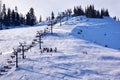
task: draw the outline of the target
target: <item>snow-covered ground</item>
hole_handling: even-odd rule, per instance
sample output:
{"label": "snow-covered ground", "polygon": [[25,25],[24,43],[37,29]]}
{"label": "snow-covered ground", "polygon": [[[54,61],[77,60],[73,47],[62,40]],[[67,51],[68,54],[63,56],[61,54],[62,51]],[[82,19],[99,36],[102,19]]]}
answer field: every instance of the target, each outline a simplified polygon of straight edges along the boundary
{"label": "snow-covered ground", "polygon": [[[55,25],[53,31],[54,29],[54,33],[53,35],[49,34],[42,38],[43,42],[42,47],[54,48],[57,47],[58,51],[56,52],[46,52],[41,54],[39,49],[39,45],[33,47],[30,51],[26,52],[25,51],[26,59],[23,60],[19,55],[19,68],[16,69],[15,66],[12,66],[12,69],[8,70],[7,72],[3,72],[4,75],[0,76],[0,80],[120,80],[120,50],[119,52],[120,44],[119,46],[120,40],[120,23],[116,22],[113,20],[109,18],[101,19],[88,19],[84,17],[78,17],[76,18],[72,18],[68,21],[64,22],[62,26],[59,26],[59,24]],[[5,62],[11,57],[7,54],[12,52],[12,48],[16,48],[19,44],[19,42],[23,42],[26,41],[28,45],[35,37],[36,31],[38,31],[45,28],[47,26],[36,26],[38,27],[20,28],[16,29],[6,30],[0,32],[0,44],[0,48],[4,55],[0,55],[1,60],[0,61],[1,66],[4,65],[9,65]],[[104,47],[106,45],[111,48]],[[77,33],[80,32],[79,34]],[[99,45],[96,44],[101,44]]]}
{"label": "snow-covered ground", "polygon": [[79,35],[79,38],[87,40],[98,44],[104,46],[111,48],[120,50],[120,45],[117,44],[120,44],[120,22],[118,22],[114,20],[111,18],[106,17],[103,19],[87,19],[84,17],[80,18],[82,17],[77,17],[79,18],[72,19],[65,23],[67,24],[71,23],[76,25],[76,29],[75,27],[72,31],[74,33],[73,35],[78,37]]}

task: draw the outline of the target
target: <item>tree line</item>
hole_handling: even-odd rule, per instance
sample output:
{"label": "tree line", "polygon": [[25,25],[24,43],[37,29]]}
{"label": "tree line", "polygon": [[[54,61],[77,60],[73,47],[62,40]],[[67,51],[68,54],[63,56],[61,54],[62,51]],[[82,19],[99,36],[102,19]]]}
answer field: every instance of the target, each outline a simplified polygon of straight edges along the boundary
{"label": "tree line", "polygon": [[103,16],[108,16],[109,18],[109,13],[108,9],[104,9],[104,8],[100,10],[96,10],[94,7],[94,5],[89,5],[91,6],[87,6],[84,11],[84,8],[83,10],[81,6],[74,7],[73,13],[74,11],[74,16],[79,16],[84,15],[89,18],[103,18]]}
{"label": "tree line", "polygon": [[[31,9],[26,13],[28,14],[24,15],[18,12],[18,9],[16,5],[15,8],[16,9],[9,9],[11,8],[6,9],[6,7],[4,3],[0,14],[0,30],[5,29],[9,29],[11,25],[12,26],[16,27],[14,26],[28,25],[32,26],[36,24],[37,23],[38,23],[37,19],[35,15],[34,9],[33,8],[29,8]],[[104,16],[108,16],[109,18],[109,14],[108,9],[104,9],[104,8],[100,10],[96,10],[94,7],[94,5],[90,5],[88,6],[84,9],[80,6],[78,6],[74,7],[73,11],[72,9],[68,9],[62,12],[59,12],[57,16],[55,17],[53,10],[51,13],[51,16],[47,17],[46,20],[46,21],[50,21],[52,20],[57,21],[54,23],[59,22],[64,18],[67,18],[68,21],[69,17],[81,16],[85,16],[89,18],[103,18]],[[40,16],[39,21],[40,22],[42,22],[42,16]]]}
{"label": "tree line", "polygon": [[[62,12],[58,12],[58,15],[55,17],[54,18],[58,23],[59,22],[62,20],[64,19],[62,18],[66,18],[68,21],[69,17],[83,16],[86,16],[88,18],[103,18],[105,16],[110,17],[108,9],[104,9],[104,8],[100,10],[96,10],[94,6],[95,5],[91,5],[87,6],[84,10],[81,6],[78,6],[74,7],[73,11],[72,9],[68,9]],[[47,17],[46,20],[49,21],[52,19],[54,19],[51,17]],[[52,12],[51,16],[54,16],[54,13]]]}
{"label": "tree line", "polygon": [[37,23],[36,17],[34,11],[33,7],[32,9],[31,7],[29,11],[25,16],[23,14],[19,13],[18,14],[18,9],[16,5],[14,10],[13,8],[13,10],[9,8],[7,9],[5,4],[4,3],[0,14],[0,27],[1,31],[3,29],[9,29],[11,25],[12,26],[16,27],[14,26],[27,25],[31,25],[31,26]]}

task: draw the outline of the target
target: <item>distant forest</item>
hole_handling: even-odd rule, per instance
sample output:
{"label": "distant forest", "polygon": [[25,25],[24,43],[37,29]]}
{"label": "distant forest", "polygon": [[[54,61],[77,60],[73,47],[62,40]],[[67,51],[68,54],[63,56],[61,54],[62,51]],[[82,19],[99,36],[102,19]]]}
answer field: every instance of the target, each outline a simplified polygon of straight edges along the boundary
{"label": "distant forest", "polygon": [[[12,26],[16,27],[14,26],[28,25],[32,26],[38,23],[38,22],[42,22],[42,17],[41,15],[38,21],[35,15],[34,9],[32,8],[30,8],[26,15],[24,15],[20,13],[18,13],[18,9],[16,5],[15,8],[15,9],[6,8],[6,6],[7,5],[3,4],[1,9],[0,16],[0,30],[5,29],[9,29],[10,27],[8,26]],[[67,18],[71,16],[73,17],[78,16],[85,16],[89,18],[103,18],[103,16],[107,16],[108,17],[110,16],[109,13],[108,9],[106,9],[96,10],[94,7],[94,5],[90,5],[88,6],[84,9],[83,10],[81,6],[78,6],[74,7],[73,11],[72,9],[68,9],[63,12],[59,13],[58,14],[55,18],[54,13],[52,10],[50,17],[48,17],[47,16],[46,21],[50,21],[53,20],[51,21],[55,20],[53,21],[57,20],[58,21],[65,17],[67,17]],[[114,18],[116,18],[115,16]]]}
{"label": "distant forest", "polygon": [[1,9],[0,18],[0,25],[1,25],[0,29],[3,29],[2,25],[3,27],[4,25],[4,29],[9,29],[9,26],[14,26],[27,25],[32,25],[36,24],[36,16],[34,14],[34,9],[32,8],[30,8],[29,12],[25,15],[27,16],[23,16],[23,14],[19,13],[18,14],[18,9],[16,5],[14,10],[9,9],[11,8],[6,8],[6,6],[4,3]]}

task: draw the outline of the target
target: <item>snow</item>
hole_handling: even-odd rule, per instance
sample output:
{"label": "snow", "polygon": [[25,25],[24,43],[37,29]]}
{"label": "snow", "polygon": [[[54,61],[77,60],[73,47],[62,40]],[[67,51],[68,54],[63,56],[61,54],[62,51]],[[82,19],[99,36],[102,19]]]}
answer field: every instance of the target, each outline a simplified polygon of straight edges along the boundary
{"label": "snow", "polygon": [[[117,44],[120,44],[120,34],[119,36],[120,32],[120,26],[119,28],[120,22],[116,22],[116,21],[110,18],[105,17],[104,19],[87,19],[87,23],[86,21],[82,21],[78,20],[77,22],[72,20],[72,22],[76,22],[73,24],[77,24],[77,27],[73,29],[73,35],[76,35],[78,37],[79,35],[79,38],[87,40],[98,44],[103,46],[107,46],[107,47],[120,50],[120,45]],[[75,34],[77,33],[79,32],[81,33],[79,34]],[[81,30],[83,32],[80,32]]]}
{"label": "snow", "polygon": [[[54,48],[57,47],[58,51],[56,52],[48,52],[40,53],[39,46],[40,45],[37,45],[27,52],[25,52],[26,57],[27,58],[23,60],[19,54],[19,66],[16,70],[15,66],[10,66],[13,68],[11,69],[10,69],[6,72],[2,72],[3,75],[0,76],[0,80],[52,80],[119,80],[120,78],[120,53],[119,49],[120,47],[119,42],[120,38],[119,33],[120,35],[120,26],[119,28],[120,23],[119,23],[115,21],[110,18],[98,19],[89,19],[83,16],[81,17],[75,17],[70,19],[70,20],[63,22],[63,25],[61,26],[58,24],[55,25],[53,30],[55,34],[48,34],[44,37],[42,38],[43,42],[42,47]],[[1,66],[4,65],[8,65],[8,63],[6,63],[6,59],[10,59],[10,55],[12,51],[12,48],[16,48],[19,44],[19,42],[23,42],[26,41],[29,45],[35,37],[36,31],[43,30],[46,26],[47,25],[42,26],[39,24],[33,27],[23,28],[18,28],[9,30],[5,30],[0,32],[0,46],[1,51],[2,49],[3,55],[0,55],[1,60],[0,62]],[[80,29],[82,29],[82,34],[77,34]],[[104,45],[108,45],[108,47],[104,47]],[[106,33],[106,36],[103,35]]]}

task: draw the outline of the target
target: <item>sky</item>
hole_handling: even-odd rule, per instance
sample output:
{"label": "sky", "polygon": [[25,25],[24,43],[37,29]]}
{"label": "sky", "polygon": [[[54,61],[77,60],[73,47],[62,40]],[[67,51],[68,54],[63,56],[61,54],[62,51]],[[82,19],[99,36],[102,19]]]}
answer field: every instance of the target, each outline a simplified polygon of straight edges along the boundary
{"label": "sky", "polygon": [[57,15],[58,12],[61,12],[67,9],[72,8],[73,10],[74,6],[76,6],[81,5],[84,9],[85,7],[86,6],[92,4],[94,4],[96,9],[98,9],[105,8],[109,10],[111,17],[116,16],[120,18],[120,8],[119,10],[120,6],[120,0],[2,0],[2,3],[5,3],[7,8],[9,7],[13,9],[14,9],[15,5],[16,6],[18,7],[18,11],[23,14],[26,14],[29,10],[32,6],[33,7],[35,11],[35,14],[38,18],[41,15],[44,20],[48,15],[49,17],[52,11]]}

